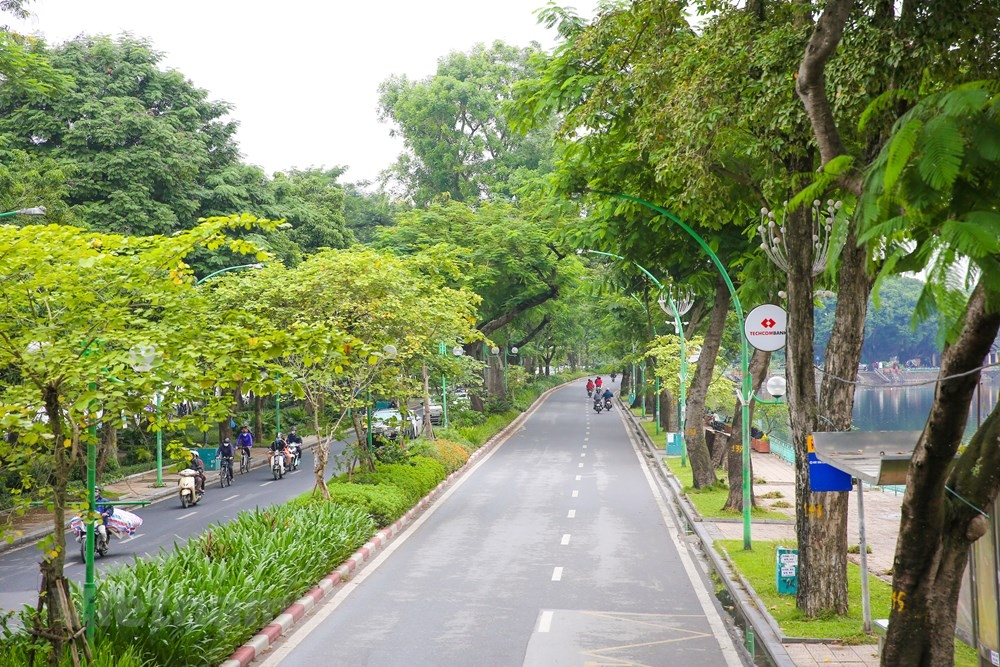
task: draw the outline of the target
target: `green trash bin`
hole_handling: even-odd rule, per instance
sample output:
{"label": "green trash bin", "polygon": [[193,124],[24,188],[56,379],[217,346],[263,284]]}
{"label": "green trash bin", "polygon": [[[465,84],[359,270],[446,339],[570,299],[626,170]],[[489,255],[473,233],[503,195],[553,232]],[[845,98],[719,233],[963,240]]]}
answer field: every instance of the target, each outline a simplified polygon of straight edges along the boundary
{"label": "green trash bin", "polygon": [[196,448],[197,451],[205,466],[205,471],[218,471],[218,461],[216,457],[217,448]]}
{"label": "green trash bin", "polygon": [[668,432],[666,435],[666,448],[665,452],[667,456],[681,456],[683,453],[683,448],[684,444],[682,440],[682,434],[678,433],[672,433]]}
{"label": "green trash bin", "polygon": [[791,595],[797,595],[798,569],[798,550],[779,546],[776,552],[776,585],[778,594]]}

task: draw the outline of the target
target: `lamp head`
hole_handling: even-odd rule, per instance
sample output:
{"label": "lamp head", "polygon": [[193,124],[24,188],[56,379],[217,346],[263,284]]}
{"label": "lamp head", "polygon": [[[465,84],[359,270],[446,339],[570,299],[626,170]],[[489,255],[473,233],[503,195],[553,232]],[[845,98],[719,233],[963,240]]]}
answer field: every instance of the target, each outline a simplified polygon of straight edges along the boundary
{"label": "lamp head", "polygon": [[510,349],[511,354],[517,355],[518,353],[518,347],[514,346]]}
{"label": "lamp head", "polygon": [[452,353],[455,357],[459,357],[463,355],[464,353],[464,349],[460,346],[457,345],[452,348]]}
{"label": "lamp head", "polygon": [[766,389],[770,395],[776,398],[781,398],[786,394],[787,388],[787,383],[784,377],[778,376],[773,376],[766,381]]}

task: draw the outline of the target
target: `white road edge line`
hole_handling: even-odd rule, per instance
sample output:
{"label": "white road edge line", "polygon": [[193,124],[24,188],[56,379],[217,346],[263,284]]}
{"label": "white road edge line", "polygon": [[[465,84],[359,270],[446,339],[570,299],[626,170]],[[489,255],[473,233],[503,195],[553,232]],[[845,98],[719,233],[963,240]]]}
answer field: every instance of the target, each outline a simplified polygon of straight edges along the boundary
{"label": "white road edge line", "polygon": [[576,475],[575,480],[576,481],[582,481],[582,475]]}
{"label": "white road edge line", "polygon": [[544,611],[541,615],[537,631],[540,633],[548,633],[550,630],[554,613],[553,611]]}
{"label": "white road edge line", "polygon": [[552,576],[551,580],[556,582],[561,581],[563,572],[563,567],[555,567]]}
{"label": "white road edge line", "polygon": [[687,550],[687,546],[681,543],[678,536],[683,530],[675,513],[670,510],[667,500],[661,492],[654,479],[632,431],[619,410],[619,418],[622,422],[637,459],[665,522],[674,526],[676,530],[668,530],[669,537],[674,543],[685,571],[690,581],[708,622],[724,656],[728,667],[742,667],[743,663],[720,614],[710,598],[702,580],[698,573],[697,568]]}
{"label": "white road edge line", "polygon": [[576,514],[576,510],[572,510],[572,509],[568,511],[567,519],[568,518],[575,518]]}
{"label": "white road edge line", "polygon": [[[333,596],[325,599],[315,607],[311,617],[300,626],[292,628],[285,636],[280,645],[272,644],[271,651],[266,660],[259,667],[278,667],[310,633],[335,611],[344,600],[426,521],[438,510],[451,495],[473,476],[477,469],[492,457],[506,442],[512,432],[483,456],[464,474],[460,477],[426,508],[419,517],[396,537],[368,564],[342,584]],[[524,414],[525,421],[547,401],[547,399],[536,404]]]}
{"label": "white road edge line", "polygon": [[560,544],[563,546],[569,545],[571,538],[571,534],[564,534],[562,537]]}
{"label": "white road edge line", "polygon": [[222,500],[224,501],[221,502],[225,502],[238,498],[240,494],[237,494],[233,495]]}
{"label": "white road edge line", "polygon": [[197,514],[197,511],[192,511],[176,518],[175,520],[182,520],[194,515]]}
{"label": "white road edge line", "polygon": [[573,490],[571,494],[571,497],[576,498],[579,496],[579,491],[577,490]]}

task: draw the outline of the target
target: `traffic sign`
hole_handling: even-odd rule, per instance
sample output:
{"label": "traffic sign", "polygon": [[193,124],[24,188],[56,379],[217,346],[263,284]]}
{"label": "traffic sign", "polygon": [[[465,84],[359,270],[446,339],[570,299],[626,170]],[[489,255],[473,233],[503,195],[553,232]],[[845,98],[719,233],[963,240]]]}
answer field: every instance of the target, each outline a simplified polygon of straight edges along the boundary
{"label": "traffic sign", "polygon": [[771,352],[782,349],[786,342],[786,332],[787,314],[785,310],[779,306],[772,304],[764,304],[753,309],[746,318],[744,325],[744,333],[749,343],[758,350]]}

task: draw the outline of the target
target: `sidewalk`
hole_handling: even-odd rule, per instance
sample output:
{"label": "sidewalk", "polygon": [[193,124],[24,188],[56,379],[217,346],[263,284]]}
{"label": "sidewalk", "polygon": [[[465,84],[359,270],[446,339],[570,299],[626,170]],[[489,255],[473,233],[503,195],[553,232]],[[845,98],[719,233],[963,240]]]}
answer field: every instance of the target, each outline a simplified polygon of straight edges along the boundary
{"label": "sidewalk", "polygon": [[[794,467],[776,455],[751,452],[754,480],[765,480],[754,484],[754,494],[759,505],[787,515],[789,521],[752,521],[753,540],[794,542],[796,538],[794,522],[795,502]],[[902,495],[867,487],[864,493],[864,507],[866,526],[866,541],[870,550],[867,561],[870,576],[879,577],[891,583],[891,573],[899,527]],[[844,645],[837,643],[811,643],[789,641],[754,625],[760,653],[762,643],[770,641],[772,650],[780,654],[777,664],[801,667],[841,666],[848,667],[879,667],[877,644],[857,645]],[[702,518],[693,529],[702,535],[707,550],[715,540],[743,540],[743,526],[740,520],[716,520]],[[857,494],[852,490],[849,501],[847,544],[854,547],[859,544]],[[776,627],[766,608],[753,600],[755,593],[747,600],[754,609],[748,614]],[[655,447],[635,418],[633,422],[637,433],[642,435],[646,446],[661,460],[664,449]],[[772,491],[781,492],[782,498],[761,498]],[[848,559],[857,564],[861,561],[859,554],[848,554]],[[727,575],[728,568],[716,568],[722,577]],[[776,503],[787,503],[791,507],[772,507]],[[730,581],[730,587],[742,588],[741,584]],[[678,493],[681,485],[675,484],[670,487]],[[661,462],[663,471],[676,481]],[[861,600],[852,600],[851,605],[859,605]]]}
{"label": "sidewalk", "polygon": [[[784,524],[754,522],[751,527],[754,540],[795,541],[794,510],[795,498],[794,471],[793,466],[775,455],[752,452],[753,478],[767,480],[764,484],[754,483],[754,493],[760,505],[787,514],[791,522]],[[891,583],[890,573],[893,562],[899,526],[902,495],[882,491],[877,488],[865,489],[864,506],[866,525],[866,541],[871,551],[866,558],[870,576],[877,576]],[[791,642],[785,642],[782,646],[797,667],[816,667],[832,665],[842,665],[854,667],[878,667],[879,661],[876,645],[849,645]],[[743,536],[741,522],[725,522],[706,519],[702,522],[712,539],[740,540]],[[849,499],[847,542],[850,547],[859,545],[857,494],[854,490]],[[780,491],[784,497],[779,499],[760,498],[772,491]],[[776,508],[771,505],[781,500],[794,506],[790,508]],[[860,565],[860,555],[848,553],[848,560]],[[859,600],[852,600],[851,605],[860,604]]]}

